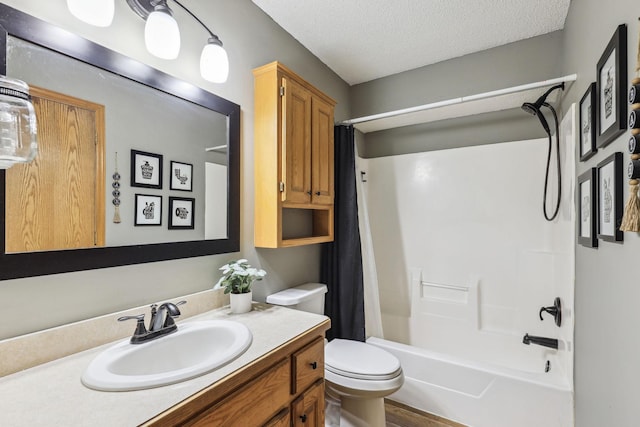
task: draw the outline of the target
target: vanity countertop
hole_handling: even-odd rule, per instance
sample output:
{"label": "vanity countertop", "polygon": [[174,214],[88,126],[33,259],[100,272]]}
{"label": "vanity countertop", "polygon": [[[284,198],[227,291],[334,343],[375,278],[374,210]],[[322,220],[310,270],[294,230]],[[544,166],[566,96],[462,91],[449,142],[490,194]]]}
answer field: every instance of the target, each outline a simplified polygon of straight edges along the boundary
{"label": "vanity countertop", "polygon": [[253,311],[240,315],[231,314],[228,307],[210,311],[183,321],[218,319],[236,320],[246,325],[253,334],[252,344],[242,355],[230,363],[214,371],[196,378],[171,385],[138,391],[116,392],[104,392],[92,390],[82,385],[80,378],[89,363],[102,351],[113,343],[78,353],[13,374],[0,378],[0,425],[16,427],[21,426],[135,426],[144,422],[273,350],[288,341],[326,321],[325,316],[293,310],[282,307],[254,303]]}

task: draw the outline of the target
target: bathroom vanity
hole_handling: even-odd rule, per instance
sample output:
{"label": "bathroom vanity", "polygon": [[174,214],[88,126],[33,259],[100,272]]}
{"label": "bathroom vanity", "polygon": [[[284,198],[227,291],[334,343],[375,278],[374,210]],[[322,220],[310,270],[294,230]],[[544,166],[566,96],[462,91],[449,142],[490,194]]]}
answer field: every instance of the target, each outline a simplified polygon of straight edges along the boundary
{"label": "bathroom vanity", "polygon": [[[193,379],[166,386],[127,392],[108,392],[96,391],[83,386],[80,380],[82,373],[93,359],[113,343],[79,353],[0,378],[0,425],[22,426],[77,425],[108,426],[163,426],[168,425],[247,426],[324,425],[324,335],[330,324],[327,317],[264,304],[255,304],[252,312],[240,315],[231,314],[228,307],[210,311],[183,321],[224,319],[237,321],[247,326],[253,335],[252,344],[242,355],[223,367]],[[53,343],[49,341],[32,351],[45,351],[47,346],[65,344],[60,342]]]}
{"label": "bathroom vanity", "polygon": [[319,336],[321,326],[308,331],[221,381],[194,395],[185,401],[169,409],[143,425],[148,426],[180,425],[197,426],[285,426],[303,424],[307,426],[324,426],[324,329]]}

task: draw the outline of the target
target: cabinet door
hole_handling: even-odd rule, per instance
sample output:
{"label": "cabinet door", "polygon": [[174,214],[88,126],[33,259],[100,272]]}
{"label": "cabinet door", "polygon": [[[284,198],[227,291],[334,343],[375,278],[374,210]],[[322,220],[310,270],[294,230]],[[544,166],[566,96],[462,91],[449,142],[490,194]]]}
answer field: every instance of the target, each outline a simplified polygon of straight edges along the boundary
{"label": "cabinet door", "polygon": [[265,372],[205,411],[182,425],[192,427],[209,427],[213,426],[236,427],[251,427],[262,426],[271,416],[289,403],[290,363],[288,359],[284,359]]}
{"label": "cabinet door", "polygon": [[295,427],[324,427],[324,380],[318,380],[316,383],[292,403],[292,425]]}
{"label": "cabinet door", "polygon": [[334,123],[333,118],[334,114],[332,106],[322,101],[318,98],[314,97],[312,101],[312,158],[311,162],[312,180],[312,193],[311,200],[313,204],[319,204],[328,205],[333,204],[334,194]]}
{"label": "cabinet door", "polygon": [[290,418],[290,412],[288,408],[286,408],[281,411],[264,425],[263,427],[290,427],[291,423]]}
{"label": "cabinet door", "polygon": [[282,201],[298,203],[309,203],[311,198],[311,95],[306,89],[290,79],[283,77],[282,82],[284,93],[282,104],[282,165],[281,178],[285,188],[282,194]]}

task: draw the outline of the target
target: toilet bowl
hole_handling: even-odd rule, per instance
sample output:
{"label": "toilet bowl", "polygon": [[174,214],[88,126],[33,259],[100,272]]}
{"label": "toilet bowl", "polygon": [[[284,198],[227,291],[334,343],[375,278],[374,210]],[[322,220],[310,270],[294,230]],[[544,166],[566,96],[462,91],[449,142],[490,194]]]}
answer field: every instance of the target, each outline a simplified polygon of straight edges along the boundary
{"label": "toilet bowl", "polygon": [[341,421],[340,426],[385,426],[385,419],[384,398],[397,390],[402,386],[404,378],[400,364],[397,358],[384,350],[362,342],[339,339],[334,339],[325,346],[325,385],[329,395],[340,400],[341,408]]}
{"label": "toilet bowl", "polygon": [[[402,386],[404,379],[399,360],[391,354],[377,347],[362,342],[343,339],[335,339],[325,345],[325,389],[329,397],[339,401],[341,409],[340,426],[355,427],[385,427],[384,397],[396,391]],[[291,308],[322,314],[324,310],[324,298],[327,288],[324,284],[308,283],[267,296],[266,302]]]}

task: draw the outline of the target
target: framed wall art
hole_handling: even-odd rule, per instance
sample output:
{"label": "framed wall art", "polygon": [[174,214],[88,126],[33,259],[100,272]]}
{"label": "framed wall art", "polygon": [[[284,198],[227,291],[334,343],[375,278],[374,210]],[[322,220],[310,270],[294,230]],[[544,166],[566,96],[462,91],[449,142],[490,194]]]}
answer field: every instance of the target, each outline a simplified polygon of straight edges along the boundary
{"label": "framed wall art", "polygon": [[138,187],[158,189],[162,189],[162,175],[163,155],[151,153],[135,150],[131,150],[131,187]]}
{"label": "framed wall art", "polygon": [[168,229],[194,229],[194,222],[195,198],[189,198],[169,197],[169,222]]}
{"label": "framed wall art", "polygon": [[608,144],[627,129],[627,122],[626,84],[627,78],[627,32],[626,25],[619,25],[597,64],[597,147],[602,147]]}
{"label": "framed wall art", "polygon": [[135,194],[135,226],[161,226],[162,210],[162,196]]}
{"label": "framed wall art", "polygon": [[597,191],[596,192],[597,173],[596,168],[592,168],[578,177],[577,199],[578,227],[578,243],[584,246],[595,248],[598,246],[597,230],[597,213],[596,209]]}
{"label": "framed wall art", "polygon": [[596,83],[592,82],[586,92],[583,96],[580,102],[579,112],[580,134],[579,142],[580,152],[580,160],[584,161],[593,156],[597,152],[596,143]]}
{"label": "framed wall art", "polygon": [[193,191],[193,165],[191,164],[174,161],[170,161],[170,190],[189,191]]}
{"label": "framed wall art", "polygon": [[606,241],[615,242],[623,242],[623,233],[620,229],[623,212],[622,165],[622,152],[615,152],[597,165],[598,223],[598,238]]}

